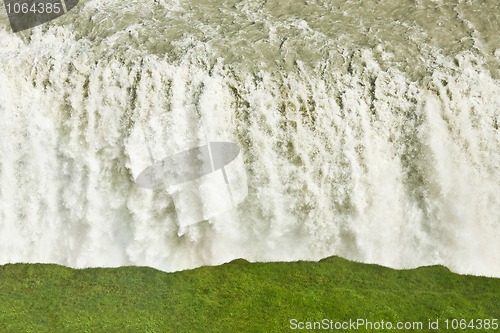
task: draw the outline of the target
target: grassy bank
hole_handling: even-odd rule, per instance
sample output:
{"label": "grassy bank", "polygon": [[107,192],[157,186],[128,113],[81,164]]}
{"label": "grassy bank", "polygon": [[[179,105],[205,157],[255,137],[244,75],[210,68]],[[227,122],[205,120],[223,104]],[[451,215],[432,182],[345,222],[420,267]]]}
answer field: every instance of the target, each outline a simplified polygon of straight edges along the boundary
{"label": "grassy bank", "polygon": [[[473,322],[475,327],[453,330],[451,325],[460,325],[459,319],[466,319],[468,325],[472,319],[500,319],[500,279],[457,275],[439,266],[400,271],[377,266],[354,263],[335,256],[318,262],[274,263],[250,263],[240,260],[216,267],[205,267],[189,271],[166,273],[142,267],[105,268],[76,270],[55,265],[11,264],[0,267],[0,332],[7,332],[197,332],[293,332],[310,322],[326,320],[320,324],[334,328],[334,322],[362,319],[372,321],[372,330],[360,325],[355,329],[330,331],[369,332],[392,332],[387,329],[374,329],[384,320],[385,328],[390,321],[395,327],[397,322],[422,322],[422,329],[406,330],[391,330],[409,332],[500,332],[498,329],[478,329],[480,321]],[[439,330],[428,329],[429,318],[433,322],[439,319]],[[446,330],[446,318],[449,326]]]}

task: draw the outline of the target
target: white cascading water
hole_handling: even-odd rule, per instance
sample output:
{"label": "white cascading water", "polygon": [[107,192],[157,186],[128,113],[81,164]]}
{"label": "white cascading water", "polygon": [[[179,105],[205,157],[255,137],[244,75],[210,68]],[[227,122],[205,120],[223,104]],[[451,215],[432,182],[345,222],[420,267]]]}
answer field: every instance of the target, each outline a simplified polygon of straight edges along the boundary
{"label": "white cascading water", "polygon": [[[424,31],[410,28],[412,40],[381,41],[373,48],[361,41],[335,48],[342,40],[310,27],[316,18],[313,11],[304,19],[275,16],[270,3],[255,5],[239,2],[197,10],[186,4],[160,2],[120,4],[116,1],[83,1],[75,13],[25,33],[12,34],[3,15],[0,31],[0,264],[19,262],[51,262],[76,267],[143,265],[169,271],[223,263],[239,257],[254,261],[317,260],[331,255],[398,268],[443,264],[455,272],[500,277],[500,83],[499,78],[500,49],[489,50],[488,38],[480,37],[470,21],[461,19],[474,47],[461,50],[439,49]],[[147,148],[159,159],[201,144],[207,140],[236,142],[242,149],[248,182],[248,196],[234,211],[183,229],[179,225],[173,201],[166,191],[141,189],[133,179],[148,165]],[[267,37],[264,41],[245,31],[260,24]],[[159,16],[147,16],[160,5]],[[412,67],[401,58],[414,58]],[[466,8],[454,10],[466,16]]]}

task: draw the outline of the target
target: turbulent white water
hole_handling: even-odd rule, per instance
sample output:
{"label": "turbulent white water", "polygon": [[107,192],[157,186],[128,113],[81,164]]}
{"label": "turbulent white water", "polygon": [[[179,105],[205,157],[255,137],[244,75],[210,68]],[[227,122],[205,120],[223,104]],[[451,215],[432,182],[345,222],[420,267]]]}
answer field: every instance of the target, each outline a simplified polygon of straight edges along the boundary
{"label": "turbulent white water", "polygon": [[[145,265],[169,271],[222,263],[239,257],[254,261],[319,259],[330,255],[401,268],[440,263],[457,272],[500,277],[500,52],[497,33],[500,29],[499,7],[493,1],[477,3],[462,1],[452,6],[443,1],[404,1],[397,6],[388,1],[370,2],[348,1],[334,6],[333,2],[314,1],[293,5],[277,1],[229,1],[202,5],[185,2],[84,1],[68,15],[25,33],[12,34],[5,14],[0,21],[0,262],[53,262],[75,267]],[[180,228],[173,202],[166,191],[140,189],[133,180],[148,165],[147,144],[158,159],[201,144],[207,139],[239,143],[244,157],[249,187],[247,199],[231,212],[187,228]]]}

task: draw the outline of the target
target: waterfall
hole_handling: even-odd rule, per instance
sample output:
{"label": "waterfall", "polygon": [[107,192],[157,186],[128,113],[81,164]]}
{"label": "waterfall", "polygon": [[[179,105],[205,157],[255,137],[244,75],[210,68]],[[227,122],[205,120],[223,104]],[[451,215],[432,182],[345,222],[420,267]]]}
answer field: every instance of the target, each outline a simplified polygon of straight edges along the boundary
{"label": "waterfall", "polygon": [[[85,0],[66,15],[29,31],[13,34],[3,13],[0,20],[0,263],[25,262],[52,262],[74,267],[142,265],[170,271],[223,263],[239,257],[254,261],[317,260],[331,255],[403,269],[441,263],[456,272],[500,277],[500,49],[495,49],[500,18],[487,16],[481,22],[465,2],[452,7],[433,1],[405,1],[408,13],[384,2],[373,12],[351,0],[335,8],[316,0],[287,7],[276,1],[237,1],[200,5],[170,1],[129,2]],[[232,142],[240,146],[249,190],[245,200],[230,211],[193,225],[181,226],[172,196],[164,189],[143,189],[134,181],[149,164],[148,149],[159,160],[203,144],[206,140]]]}

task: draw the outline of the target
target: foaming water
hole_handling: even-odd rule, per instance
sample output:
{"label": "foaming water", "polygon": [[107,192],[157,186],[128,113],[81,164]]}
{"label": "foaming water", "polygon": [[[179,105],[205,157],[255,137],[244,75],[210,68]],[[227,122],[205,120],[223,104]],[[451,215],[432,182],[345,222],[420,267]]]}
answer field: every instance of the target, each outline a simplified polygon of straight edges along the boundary
{"label": "foaming water", "polygon": [[[316,259],[335,254],[355,260],[402,268],[441,263],[457,272],[500,277],[500,86],[499,77],[500,50],[494,49],[500,20],[489,12],[487,2],[479,9],[489,15],[482,23],[464,1],[453,7],[433,1],[408,2],[407,13],[382,2],[374,12],[350,0],[336,9],[312,0],[308,5],[287,6],[273,2],[231,2],[191,6],[189,2],[149,2],[83,1],[73,13],[29,32],[13,35],[6,24],[0,26],[0,262],[54,262],[74,267],[145,265],[169,271],[222,263],[240,257],[253,261]],[[236,142],[242,149],[249,187],[247,199],[232,211],[193,226],[180,227],[172,198],[163,190],[143,190],[133,181],[150,163],[148,149],[159,160],[207,141]]]}

